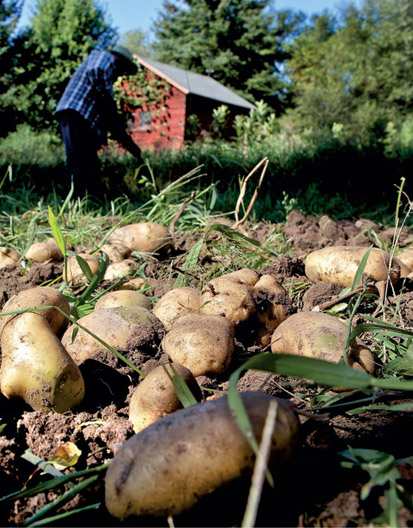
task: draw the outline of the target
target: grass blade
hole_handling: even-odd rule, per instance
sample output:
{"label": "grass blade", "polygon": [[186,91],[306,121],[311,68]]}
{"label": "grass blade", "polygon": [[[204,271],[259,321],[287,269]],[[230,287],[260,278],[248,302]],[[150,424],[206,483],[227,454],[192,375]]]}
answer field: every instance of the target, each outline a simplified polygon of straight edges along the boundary
{"label": "grass blade", "polygon": [[50,206],[48,206],[48,215],[50,227],[51,227],[53,236],[59,248],[64,256],[66,256],[66,247],[64,237],[62,231],[54,214]]}
{"label": "grass blade", "polygon": [[172,383],[182,405],[186,408],[197,404],[198,402],[192,393],[188,386],[183,379],[176,370],[172,364],[168,364],[172,372],[172,376],[162,361],[161,361],[161,365],[164,370]]}
{"label": "grass blade", "polygon": [[76,514],[91,510],[98,510],[102,503],[97,503],[90,505],[84,507],[73,510],[57,515],[36,521],[27,526],[43,526],[49,524]]}
{"label": "grass blade", "polygon": [[355,291],[353,290],[360,284],[361,280],[363,274],[369,257],[372,249],[371,245],[368,250],[366,252],[361,260],[360,264],[355,275],[351,289],[351,291]]}

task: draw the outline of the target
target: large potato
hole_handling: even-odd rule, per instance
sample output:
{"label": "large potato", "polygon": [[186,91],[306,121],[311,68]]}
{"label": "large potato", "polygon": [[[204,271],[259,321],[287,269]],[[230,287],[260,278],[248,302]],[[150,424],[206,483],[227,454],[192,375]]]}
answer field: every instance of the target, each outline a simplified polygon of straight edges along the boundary
{"label": "large potato", "polygon": [[100,249],[101,252],[105,253],[108,257],[110,263],[115,263],[120,262],[126,259],[130,256],[132,250],[129,248],[121,244],[104,243]]}
{"label": "large potato", "polygon": [[[159,321],[156,316],[146,309],[141,307],[118,307],[114,308],[108,308],[95,311],[79,319],[78,323],[94,334],[112,347],[119,349],[125,349],[129,338],[138,325],[150,325]],[[97,351],[105,347],[98,341],[84,330],[79,329],[74,340],[72,340],[73,331],[76,325],[71,325],[65,332],[62,338],[62,343],[77,364],[81,363],[93,355]]]}
{"label": "large potato", "polygon": [[63,254],[54,238],[49,238],[45,241],[35,243],[30,246],[25,255],[25,258],[34,262],[41,263],[48,261],[60,262],[64,259]]}
{"label": "large potato", "polygon": [[5,247],[0,247],[0,269],[5,267],[8,266],[16,266],[20,258],[20,257],[19,253],[15,250],[11,248]]}
{"label": "large potato", "polygon": [[28,312],[16,316],[8,321],[3,327],[1,334],[2,361],[1,368],[1,391],[8,398],[19,397],[25,400],[33,409],[45,412],[54,411],[63,413],[80,403],[84,396],[84,381],[78,368],[51,328],[45,317],[37,313]]}
{"label": "large potato", "polygon": [[219,280],[223,278],[227,279],[228,278],[240,281],[253,287],[258,281],[260,277],[258,273],[254,270],[247,268],[242,268],[242,269],[230,272],[219,277],[214,280]]}
{"label": "large potato", "polygon": [[201,291],[200,306],[200,314],[219,315],[223,316],[235,324],[248,320],[255,312],[256,307],[253,299],[251,286],[236,279],[227,278],[223,276],[208,282]]}
{"label": "large potato", "polygon": [[[328,282],[335,282],[345,287],[351,287],[362,259],[368,249],[367,247],[347,246],[331,246],[318,250],[314,251],[307,256],[305,260],[305,271],[306,275],[310,281],[315,282],[321,281]],[[389,253],[377,248],[372,248],[364,270],[374,281],[386,281],[389,274],[392,284],[396,283],[400,277],[400,267],[397,262],[393,259],[391,268],[389,272],[389,264],[390,258]]]}
{"label": "large potato", "polygon": [[174,375],[171,365],[186,384],[196,398],[200,400],[202,395],[201,390],[194,376],[190,370],[183,366],[176,363],[161,365],[153,370],[141,381],[131,397],[129,408],[129,420],[132,422],[135,434],[157,420],[184,407],[179,398],[172,382],[165,370],[166,368],[172,378]]}
{"label": "large potato", "polygon": [[[55,288],[51,287],[43,287],[39,286],[20,291],[18,294],[11,297],[2,308],[2,313],[28,309],[29,308],[43,307],[50,306],[51,308],[39,311],[49,324],[53,332],[57,333],[67,325],[68,319],[53,307],[59,308],[68,315],[70,314],[70,307],[68,302],[64,295]],[[0,316],[0,332],[6,321],[14,316]]]}
{"label": "large potato", "polygon": [[[192,507],[199,499],[231,481],[251,474],[255,459],[255,455],[237,425],[226,398],[222,397],[180,410],[157,421],[128,440],[117,453],[108,469],[105,480],[105,499],[107,508],[113,516],[123,520],[131,516],[165,516],[176,515]],[[287,460],[293,454],[299,429],[297,416],[287,402],[258,392],[244,392],[241,396],[252,425],[255,437],[260,441],[270,402],[277,402],[277,416],[272,435],[270,462],[273,468]]]}
{"label": "large potato", "polygon": [[[334,316],[320,312],[300,312],[292,315],[279,325],[273,333],[271,341],[271,352],[276,353],[281,353],[306,356],[336,363],[342,358],[345,352],[344,346],[347,334],[347,325]],[[359,370],[374,374],[375,370],[374,358],[370,350],[357,338],[350,342],[349,355],[349,365]]]}
{"label": "large potato", "polygon": [[177,318],[184,314],[199,312],[200,300],[201,294],[199,290],[189,287],[181,287],[170,290],[166,293],[158,300],[153,309],[153,313],[162,321],[166,330],[169,331]]}
{"label": "large potato", "polygon": [[167,228],[160,224],[153,222],[143,222],[126,225],[115,230],[110,236],[108,240],[113,243],[120,243],[128,247],[133,251],[141,253],[153,253],[158,252],[161,248],[165,248],[171,244],[171,236]]}
{"label": "large potato", "polygon": [[124,306],[139,306],[144,308],[148,310],[152,310],[152,301],[147,297],[143,294],[136,291],[130,290],[119,290],[117,291],[111,291],[106,293],[100,297],[97,301],[95,305],[95,310]]}
{"label": "large potato", "polygon": [[178,318],[172,328],[165,336],[162,342],[163,349],[173,361],[186,367],[196,376],[203,375],[208,373],[219,374],[225,371],[230,363],[234,348],[234,325],[227,319],[218,315],[196,314],[187,314]]}

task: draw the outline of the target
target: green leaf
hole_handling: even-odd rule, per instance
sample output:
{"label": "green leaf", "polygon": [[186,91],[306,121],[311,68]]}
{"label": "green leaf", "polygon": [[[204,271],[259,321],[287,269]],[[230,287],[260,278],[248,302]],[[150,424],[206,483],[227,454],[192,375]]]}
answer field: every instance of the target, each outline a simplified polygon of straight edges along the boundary
{"label": "green leaf", "polygon": [[54,214],[50,206],[48,206],[48,214],[49,224],[52,230],[52,233],[55,240],[64,257],[66,257],[66,247],[64,237],[62,231]]}
{"label": "green leaf", "polygon": [[76,255],[76,259],[83,273],[87,279],[89,283],[91,282],[93,278],[93,274],[88,263],[84,258],[79,255]]}
{"label": "green leaf", "polygon": [[355,291],[354,290],[360,283],[369,257],[372,249],[371,245],[368,250],[366,252],[361,260],[360,264],[355,275],[351,289],[351,291]]}

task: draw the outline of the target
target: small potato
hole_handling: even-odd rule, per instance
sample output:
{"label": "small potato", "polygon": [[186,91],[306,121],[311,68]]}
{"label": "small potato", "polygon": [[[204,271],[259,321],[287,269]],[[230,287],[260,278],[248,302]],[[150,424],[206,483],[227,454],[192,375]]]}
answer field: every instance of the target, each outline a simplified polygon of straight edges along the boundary
{"label": "small potato", "polygon": [[26,312],[16,316],[4,325],[1,335],[2,360],[1,369],[1,391],[7,398],[18,397],[22,398],[35,410],[46,412],[54,411],[59,413],[63,413],[80,403],[84,396],[84,381],[78,368],[51,328],[45,317],[37,313]]}
{"label": "small potato", "polygon": [[[45,307],[47,306],[59,308],[68,315],[70,314],[70,307],[68,302],[64,295],[55,288],[51,287],[43,287],[39,286],[20,291],[18,294],[11,297],[2,308],[2,313],[28,309],[28,308]],[[52,331],[56,334],[62,329],[67,326],[68,319],[57,310],[53,308],[49,308],[38,312],[46,319],[49,324]],[[2,328],[6,321],[14,317],[13,315],[0,317],[0,334]]]}
{"label": "small potato", "polygon": [[254,296],[257,306],[256,317],[259,326],[257,338],[257,343],[261,346],[267,346],[271,340],[271,336],[274,331],[291,313],[291,302],[285,289],[270,275],[263,274],[253,288],[256,293]]}
{"label": "small potato", "polygon": [[[85,276],[79,265],[75,255],[73,255],[68,259],[67,266],[67,279],[70,284],[75,285],[79,285],[87,281]],[[90,268],[92,275],[95,275],[98,270],[99,266],[99,261],[96,256],[84,253],[77,254],[86,261]]]}
{"label": "small potato", "polygon": [[153,313],[162,321],[166,330],[169,331],[172,327],[175,320],[183,314],[194,313],[198,313],[199,311],[201,293],[197,289],[189,287],[182,287],[178,288],[175,288],[167,292],[158,300],[153,309]]}
{"label": "small potato", "polygon": [[4,247],[0,247],[0,269],[5,267],[8,266],[16,266],[20,258],[20,256],[18,252],[11,248]]}
{"label": "small potato", "polygon": [[413,271],[413,249],[408,249],[404,251],[397,254],[397,259],[401,264],[402,271],[401,273],[401,277],[403,278],[409,276]]}
{"label": "small potato", "polygon": [[[159,321],[156,316],[144,308],[135,306],[133,307],[124,307],[108,308],[95,311],[79,319],[78,323],[111,346],[118,349],[125,349],[128,340],[134,330],[140,325],[150,325]],[[79,329],[74,340],[72,341],[73,332],[75,325],[71,325],[66,331],[62,338],[62,344],[73,358],[76,364],[80,364],[94,354],[97,350],[101,350],[105,347],[84,330]]]}
{"label": "small potato", "polygon": [[95,311],[98,310],[108,308],[124,306],[139,306],[144,308],[148,310],[152,310],[152,301],[147,297],[143,294],[135,291],[129,290],[117,290],[119,291],[108,292],[99,298],[95,305]]}
{"label": "small potato", "polygon": [[[318,250],[314,251],[307,256],[305,260],[305,271],[306,275],[310,281],[315,282],[321,281],[328,282],[335,282],[345,287],[352,286],[357,271],[362,259],[368,248],[355,246],[331,246]],[[387,280],[390,257],[388,252],[382,250],[377,248],[372,248],[364,272],[376,281],[383,281]],[[397,262],[393,260],[390,272],[390,280],[394,284],[400,279],[400,267]]]}
{"label": "small potato", "polygon": [[[126,441],[117,453],[108,469],[105,479],[105,498],[106,506],[111,515],[123,521],[130,516],[142,516],[165,517],[179,514],[195,505],[200,498],[239,478],[250,478],[255,461],[255,456],[249,444],[241,432],[228,405],[226,396],[177,411],[157,421]],[[285,400],[275,398],[259,392],[243,392],[241,396],[258,442],[260,442],[270,403],[277,404],[276,422],[273,429],[270,453],[270,464],[273,471],[292,456],[296,447],[299,430],[299,422],[295,413]]]}
{"label": "small potato", "polygon": [[[182,408],[183,406],[178,396],[171,380],[165,370],[166,368],[172,378],[174,374],[169,363],[163,366],[161,365],[153,370],[141,381],[131,397],[129,408],[129,420],[132,422],[135,434],[157,420]],[[172,366],[191,391],[195,398],[199,401],[202,396],[201,390],[195,378],[190,370],[183,366],[172,362]]]}
{"label": "small potato", "polygon": [[254,270],[247,268],[242,268],[242,269],[234,271],[218,277],[218,279],[224,278],[228,278],[237,280],[246,284],[253,286],[257,283],[260,277],[258,273]]}
{"label": "small potato", "polygon": [[[300,312],[292,315],[279,325],[273,333],[271,341],[271,352],[276,353],[283,353],[316,358],[336,363],[342,358],[345,352],[344,344],[347,336],[347,325],[334,316],[320,312]],[[357,338],[350,342],[349,357],[349,365],[359,370],[374,374],[375,370],[374,358],[370,350]]]}
{"label": "small potato", "polygon": [[130,259],[125,259],[125,260],[111,264],[109,264],[104,275],[104,280],[115,281],[124,278],[130,271],[134,271],[138,269],[138,265],[136,260]]}
{"label": "small potato", "polygon": [[355,226],[360,229],[366,231],[370,229],[378,233],[380,229],[378,225],[374,221],[367,219],[360,219],[355,222]]}
{"label": "small potato", "polygon": [[110,236],[108,240],[113,243],[113,242],[120,243],[128,247],[133,251],[141,253],[155,253],[169,246],[171,242],[171,236],[167,228],[160,224],[153,222],[143,222],[126,225],[115,230]]}
{"label": "small potato", "polygon": [[132,251],[131,249],[121,244],[104,243],[100,249],[101,252],[106,253],[108,257],[111,264],[123,261],[129,257]]}
{"label": "small potato", "polygon": [[162,342],[163,349],[173,361],[187,367],[195,377],[209,373],[220,374],[227,369],[231,360],[234,348],[234,327],[230,320],[218,315],[198,314],[187,314],[178,318],[172,328],[165,336]]}
{"label": "small potato", "polygon": [[142,278],[138,277],[135,278],[127,280],[120,285],[118,289],[121,290],[129,290],[136,291],[144,289],[147,284],[146,280]]}
{"label": "small potato", "polygon": [[204,286],[201,292],[200,307],[200,313],[212,315],[222,315],[235,324],[248,320],[255,312],[256,307],[252,295],[251,286],[235,279],[221,277],[212,280]]}
{"label": "small potato", "polygon": [[48,238],[46,241],[42,242],[35,243],[30,246],[25,255],[25,258],[34,262],[41,263],[48,261],[57,262],[63,261],[63,254],[54,238]]}

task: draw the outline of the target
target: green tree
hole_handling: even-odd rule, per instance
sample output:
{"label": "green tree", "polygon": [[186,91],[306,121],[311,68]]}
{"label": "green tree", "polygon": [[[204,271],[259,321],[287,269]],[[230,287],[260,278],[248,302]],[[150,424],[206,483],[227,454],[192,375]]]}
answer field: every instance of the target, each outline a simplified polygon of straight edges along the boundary
{"label": "green tree", "polygon": [[166,0],[159,18],[155,25],[156,35],[154,47],[159,60],[202,74],[207,74],[251,100],[264,100],[279,111],[285,103],[286,95],[286,85],[276,66],[284,62],[286,57],[282,44],[287,31],[291,31],[291,19],[284,15],[278,20],[268,9],[270,0],[187,0],[179,2]]}
{"label": "green tree", "polygon": [[65,86],[71,75],[79,64],[93,48],[104,48],[114,43],[117,38],[116,32],[105,19],[105,11],[93,0],[39,0],[30,27],[16,44],[15,57],[7,88],[1,98],[2,108],[12,109],[17,121],[24,121],[32,125],[47,127],[54,122],[53,114],[57,101],[63,92]]}
{"label": "green tree", "polygon": [[292,87],[295,97],[295,110],[291,113],[300,127],[324,127],[331,130],[335,124],[340,124],[346,136],[354,138],[363,143],[381,141],[389,121],[400,123],[411,113],[413,64],[413,4],[411,0],[365,0],[360,10],[351,4],[345,10],[342,20],[338,23],[327,14],[313,18],[311,25],[290,45],[291,58],[288,62],[288,72],[292,80]]}
{"label": "green tree", "polygon": [[154,53],[148,35],[143,31],[139,29],[135,29],[125,33],[120,39],[120,44],[124,46],[129,49],[132,53],[140,56],[150,58]]}

